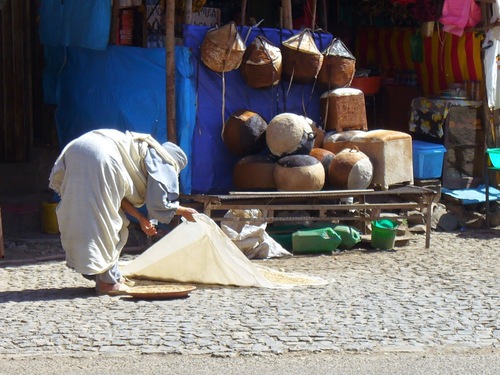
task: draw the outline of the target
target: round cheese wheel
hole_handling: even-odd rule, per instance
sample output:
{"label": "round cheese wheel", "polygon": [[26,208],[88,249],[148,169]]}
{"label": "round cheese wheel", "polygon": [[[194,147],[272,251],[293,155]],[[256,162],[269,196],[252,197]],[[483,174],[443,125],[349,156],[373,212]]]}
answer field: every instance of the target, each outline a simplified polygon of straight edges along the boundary
{"label": "round cheese wheel", "polygon": [[325,172],[325,180],[328,181],[328,173],[330,165],[333,160],[335,156],[336,155],[332,152],[325,149],[319,148],[313,148],[310,153],[309,155],[315,158],[319,161],[320,161],[324,168]]}
{"label": "round cheese wheel", "polygon": [[351,190],[366,189],[371,183],[373,176],[373,166],[368,156],[362,152],[354,148],[353,149],[347,148],[336,155],[333,159],[330,165],[328,174],[329,182],[334,189],[342,190],[347,189]]}
{"label": "round cheese wheel", "polygon": [[318,191],[323,188],[325,181],[325,173],[323,165],[314,157],[307,155],[290,155],[282,158],[278,160],[274,172],[274,176],[277,189],[281,191]]}
{"label": "round cheese wheel", "polygon": [[264,155],[250,155],[242,158],[236,163],[233,169],[233,184],[237,190],[275,190],[276,186],[274,178],[275,161],[271,157]]}
{"label": "round cheese wheel", "polygon": [[254,112],[246,110],[239,110],[232,114],[225,124],[222,135],[223,141],[231,153],[239,157],[258,153],[266,147],[265,132],[267,127],[267,123],[261,116]]}
{"label": "round cheese wheel", "polygon": [[283,113],[274,117],[269,123],[266,130],[266,142],[269,149],[272,154],[278,157],[297,154],[308,155],[314,144],[314,133],[306,118],[292,113]]}

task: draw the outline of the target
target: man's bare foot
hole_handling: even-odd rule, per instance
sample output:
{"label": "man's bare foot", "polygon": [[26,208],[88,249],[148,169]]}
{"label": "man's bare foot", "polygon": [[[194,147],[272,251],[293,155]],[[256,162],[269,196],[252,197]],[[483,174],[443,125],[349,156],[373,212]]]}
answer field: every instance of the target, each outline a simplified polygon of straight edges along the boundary
{"label": "man's bare foot", "polygon": [[99,295],[124,295],[130,288],[126,285],[122,283],[117,283],[113,284],[101,282],[97,282],[96,287],[96,294]]}

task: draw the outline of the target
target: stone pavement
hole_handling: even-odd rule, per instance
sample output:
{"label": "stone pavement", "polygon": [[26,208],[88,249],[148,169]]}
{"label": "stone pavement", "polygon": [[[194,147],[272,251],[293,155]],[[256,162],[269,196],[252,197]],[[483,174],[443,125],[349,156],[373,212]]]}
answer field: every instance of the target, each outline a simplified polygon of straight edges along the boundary
{"label": "stone pavement", "polygon": [[[295,288],[290,290],[199,286],[188,298],[171,300],[135,300],[128,297],[95,296],[92,283],[65,267],[56,240],[45,242],[45,254],[52,252],[55,257],[41,261],[0,261],[0,358],[19,355],[36,356],[59,355],[84,356],[90,354],[114,355],[155,353],[206,354],[217,356],[256,355],[289,353],[388,352],[426,352],[486,349],[500,352],[500,231],[492,229],[451,233],[433,232],[431,239],[431,249],[424,249],[424,236],[420,235],[407,246],[391,251],[371,251],[360,249],[324,256],[297,257],[258,262],[277,269],[319,276],[331,281],[328,286]],[[133,259],[134,254],[124,254],[123,261]],[[28,242],[25,249],[35,248],[37,244]]]}

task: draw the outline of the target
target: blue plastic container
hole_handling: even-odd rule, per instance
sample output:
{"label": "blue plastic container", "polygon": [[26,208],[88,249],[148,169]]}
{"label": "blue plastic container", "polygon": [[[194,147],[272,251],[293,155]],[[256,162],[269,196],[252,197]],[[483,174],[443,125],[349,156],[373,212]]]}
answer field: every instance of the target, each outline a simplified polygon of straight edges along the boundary
{"label": "blue plastic container", "polygon": [[413,173],[415,179],[423,179],[440,178],[442,175],[444,156],[446,149],[443,145],[416,140],[412,140],[413,158]]}

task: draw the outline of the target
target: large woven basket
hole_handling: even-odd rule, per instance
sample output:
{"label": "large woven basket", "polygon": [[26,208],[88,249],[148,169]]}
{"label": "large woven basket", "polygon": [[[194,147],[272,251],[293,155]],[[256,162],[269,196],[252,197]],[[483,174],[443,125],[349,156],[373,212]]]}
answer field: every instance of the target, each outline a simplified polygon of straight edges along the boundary
{"label": "large woven basket", "polygon": [[265,37],[257,36],[253,42],[249,46],[246,50],[243,59],[240,70],[247,85],[253,88],[266,88],[278,84],[281,78],[282,70],[282,59],[281,50],[266,39]]}
{"label": "large woven basket", "polygon": [[322,53],[324,57],[323,63],[317,79],[319,85],[332,89],[344,87],[348,87],[350,85],[355,73],[355,67],[356,59],[343,43],[340,39],[334,38],[330,44]]}
{"label": "large woven basket", "polygon": [[219,28],[210,29],[207,33],[201,46],[201,60],[210,69],[217,72],[225,72],[237,69],[240,65],[245,51],[245,44],[238,32],[235,23],[232,22]]}
{"label": "large woven basket", "polygon": [[314,39],[310,30],[305,29],[298,34],[293,36],[282,43],[283,69],[283,77],[298,83],[309,83],[315,80],[321,68],[323,61],[323,56],[316,46]]}

